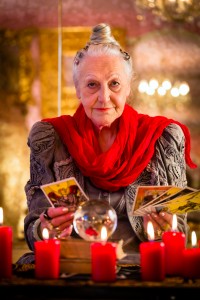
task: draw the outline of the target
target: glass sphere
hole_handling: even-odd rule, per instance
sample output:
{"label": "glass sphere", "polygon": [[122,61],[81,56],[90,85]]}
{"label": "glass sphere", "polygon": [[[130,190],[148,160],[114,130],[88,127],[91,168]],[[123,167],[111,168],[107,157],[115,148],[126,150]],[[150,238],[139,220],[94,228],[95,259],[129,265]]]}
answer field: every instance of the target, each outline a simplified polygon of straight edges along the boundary
{"label": "glass sphere", "polygon": [[75,213],[73,222],[74,228],[77,234],[85,240],[90,241],[102,241],[101,233],[102,227],[105,227],[107,231],[107,237],[108,239],[115,230],[117,226],[117,216],[116,212],[112,206],[110,206],[108,202],[104,200],[91,199],[91,200],[85,202],[79,206]]}

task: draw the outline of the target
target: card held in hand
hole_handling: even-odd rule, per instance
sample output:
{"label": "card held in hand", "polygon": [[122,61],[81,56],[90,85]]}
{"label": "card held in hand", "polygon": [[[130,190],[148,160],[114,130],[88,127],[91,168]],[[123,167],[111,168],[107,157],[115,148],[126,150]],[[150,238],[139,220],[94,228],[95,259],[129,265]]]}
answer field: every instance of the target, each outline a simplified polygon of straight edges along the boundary
{"label": "card held in hand", "polygon": [[68,207],[76,209],[79,204],[89,200],[89,199],[83,190],[78,182],[75,177],[71,177],[62,180],[43,185],[40,186],[40,187],[48,200],[53,207],[57,207],[61,206]]}
{"label": "card held in hand", "polygon": [[184,187],[184,188],[173,186],[138,186],[133,206],[132,213],[135,216],[142,216],[149,213],[154,212],[166,211],[170,213],[185,214],[183,213],[190,212],[196,210],[200,210],[200,191],[190,187]]}
{"label": "card held in hand", "polygon": [[136,215],[140,214],[139,212],[141,208],[147,205],[147,206],[151,203],[161,195],[167,191],[172,186],[139,186],[136,191],[135,202],[134,200],[133,209],[133,214]]}

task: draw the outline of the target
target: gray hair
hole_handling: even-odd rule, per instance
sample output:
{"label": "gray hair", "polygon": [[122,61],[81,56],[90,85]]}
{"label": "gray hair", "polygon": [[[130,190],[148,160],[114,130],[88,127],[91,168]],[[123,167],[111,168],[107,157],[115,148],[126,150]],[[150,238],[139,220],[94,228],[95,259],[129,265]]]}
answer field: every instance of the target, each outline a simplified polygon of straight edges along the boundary
{"label": "gray hair", "polygon": [[73,68],[73,79],[76,86],[78,78],[78,73],[79,65],[84,58],[84,57],[89,56],[100,56],[103,54],[116,56],[121,57],[124,59],[127,74],[131,80],[133,74],[132,65],[132,60],[129,54],[123,50],[112,34],[111,29],[109,25],[104,23],[101,23],[93,27],[91,36],[89,41],[84,48],[80,49],[76,54],[74,59]]}

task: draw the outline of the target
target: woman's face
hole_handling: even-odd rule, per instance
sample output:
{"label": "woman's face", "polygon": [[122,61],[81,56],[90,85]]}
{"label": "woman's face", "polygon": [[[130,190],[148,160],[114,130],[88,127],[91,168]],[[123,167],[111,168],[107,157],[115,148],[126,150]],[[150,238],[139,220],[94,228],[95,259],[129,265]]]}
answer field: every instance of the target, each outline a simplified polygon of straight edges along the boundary
{"label": "woman's face", "polygon": [[105,56],[98,57],[85,57],[81,62],[79,68],[78,83],[76,87],[76,92],[78,97],[83,105],[86,114],[99,129],[105,126],[110,126],[115,120],[121,116],[128,96],[130,92],[130,80],[125,70],[125,64],[122,58],[114,56]]}

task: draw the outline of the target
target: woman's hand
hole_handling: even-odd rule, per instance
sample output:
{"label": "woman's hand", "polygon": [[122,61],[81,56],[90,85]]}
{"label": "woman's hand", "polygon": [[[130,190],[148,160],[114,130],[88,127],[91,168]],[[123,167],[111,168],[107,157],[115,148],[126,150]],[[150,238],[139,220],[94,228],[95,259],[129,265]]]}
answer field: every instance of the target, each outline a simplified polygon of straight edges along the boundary
{"label": "woman's hand", "polygon": [[155,239],[161,239],[162,235],[163,232],[171,230],[172,224],[172,218],[173,218],[172,214],[164,212],[157,213],[153,212],[144,216],[143,217],[143,221],[144,231],[147,232],[147,225],[148,221],[151,221],[153,225],[155,235]]}
{"label": "woman's hand", "polygon": [[49,207],[49,208],[45,210],[41,215],[40,213],[41,229],[41,233],[44,228],[48,228],[50,232],[51,235],[52,231],[56,237],[61,238],[66,237],[71,235],[73,227],[72,222],[73,224],[73,219],[75,210],[67,207]]}

